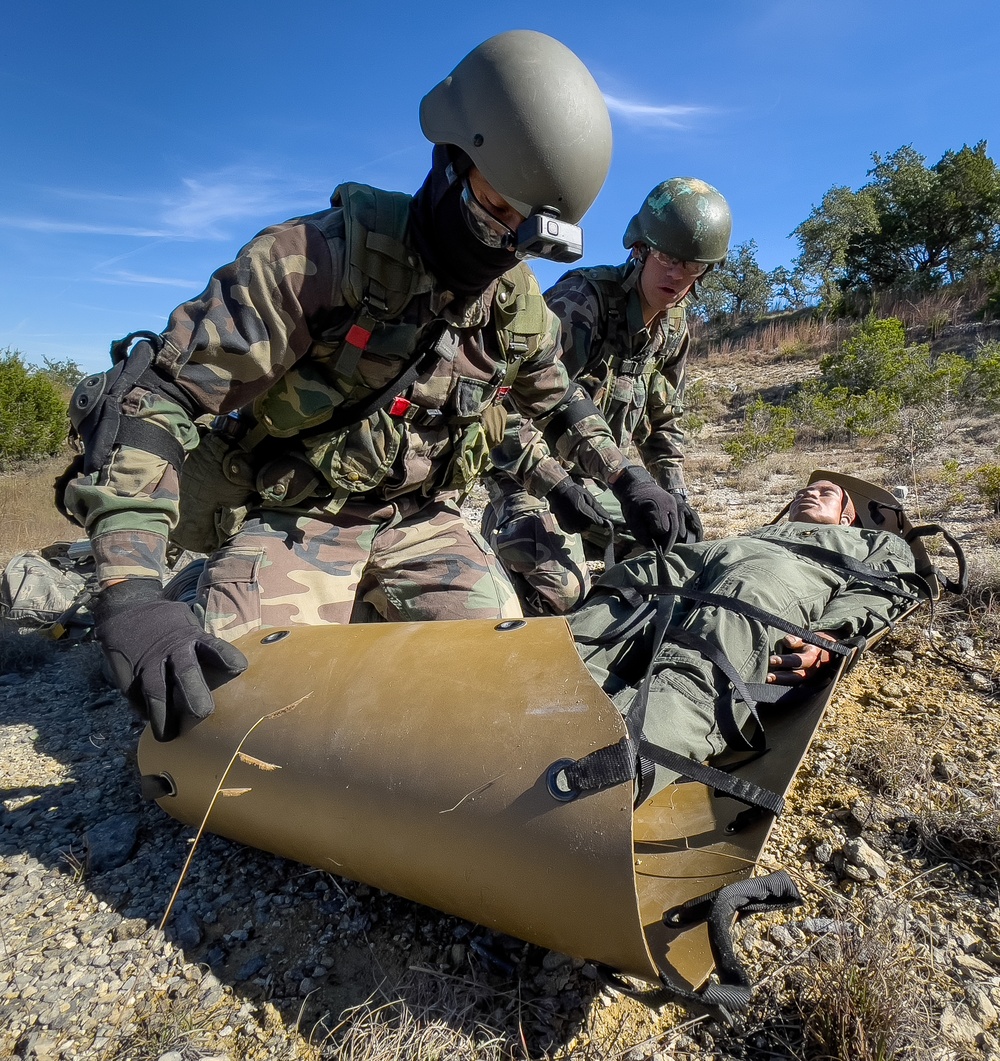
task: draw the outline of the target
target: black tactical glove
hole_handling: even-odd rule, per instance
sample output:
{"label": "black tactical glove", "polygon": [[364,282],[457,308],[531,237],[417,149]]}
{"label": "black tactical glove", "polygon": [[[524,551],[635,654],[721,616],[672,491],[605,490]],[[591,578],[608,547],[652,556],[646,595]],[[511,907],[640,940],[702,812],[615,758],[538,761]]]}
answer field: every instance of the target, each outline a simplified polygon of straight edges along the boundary
{"label": "black tactical glove", "polygon": [[697,513],[688,502],[686,494],[679,490],[669,490],[676,502],[679,531],[677,537],[677,542],[683,544],[695,543],[704,540],[704,530],[702,522]]}
{"label": "black tactical glove", "polygon": [[245,671],[248,662],[239,649],[205,632],[187,604],[165,600],[158,580],[132,577],[102,590],[93,609],[97,637],[102,645],[116,685],[140,713],[149,720],[155,739],[166,742],[179,736],[184,719],[202,720],[212,713],[214,706],[211,691]]}
{"label": "black tactical glove", "polygon": [[620,502],[626,525],[641,545],[648,547],[656,546],[667,552],[675,543],[679,529],[676,499],[668,491],[657,485],[650,474],[640,466],[634,465],[625,468],[610,487]]}
{"label": "black tactical glove", "polygon": [[607,530],[612,526],[612,517],[586,488],[568,475],[552,487],[545,497],[551,511],[563,530],[571,534],[581,534],[598,527]]}

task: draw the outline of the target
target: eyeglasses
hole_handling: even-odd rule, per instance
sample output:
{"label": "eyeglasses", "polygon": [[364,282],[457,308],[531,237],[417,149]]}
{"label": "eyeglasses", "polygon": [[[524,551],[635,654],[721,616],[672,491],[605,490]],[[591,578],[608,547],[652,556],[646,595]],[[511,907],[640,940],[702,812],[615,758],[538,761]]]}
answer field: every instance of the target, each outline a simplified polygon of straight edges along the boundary
{"label": "eyeglasses", "polygon": [[464,218],[475,236],[486,246],[495,249],[514,249],[517,241],[516,235],[505,223],[494,216],[477,198],[468,180],[463,182],[460,200]]}
{"label": "eyeglasses", "polygon": [[685,275],[695,278],[702,275],[708,270],[710,263],[680,260],[664,253],[654,248],[649,248],[648,254],[663,266],[679,270]]}

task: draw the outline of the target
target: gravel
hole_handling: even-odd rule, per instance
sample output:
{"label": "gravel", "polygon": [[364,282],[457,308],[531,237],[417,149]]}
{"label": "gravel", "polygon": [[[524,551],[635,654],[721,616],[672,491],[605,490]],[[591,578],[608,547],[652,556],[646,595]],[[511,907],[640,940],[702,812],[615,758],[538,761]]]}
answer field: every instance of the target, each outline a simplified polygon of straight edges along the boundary
{"label": "gravel", "polygon": [[[141,728],[122,698],[104,685],[94,644],[52,645],[32,671],[0,679],[3,803],[0,825],[0,1058],[151,1058],[155,1061],[334,1056],[338,1039],[326,1032],[374,999],[405,998],[416,1013],[429,986],[458,985],[466,1016],[448,1018],[458,1028],[479,1024],[516,1049],[522,1031],[535,1056],[587,1056],[588,1044],[608,1042],[638,1061],[669,1045],[674,1057],[763,1057],[779,1048],[774,1013],[789,1014],[788,991],[804,960],[834,961],[873,932],[905,943],[928,971],[925,999],[933,1026],[926,1057],[981,1056],[1000,1061],[1000,918],[996,898],[1000,871],[972,872],[967,858],[946,858],[914,832],[914,807],[931,792],[985,805],[999,791],[996,705],[970,688],[964,671],[941,663],[918,627],[902,640],[881,646],[852,675],[801,770],[787,813],[775,828],[760,870],[792,868],[807,900],[804,908],[778,917],[753,917],[742,923],[740,945],[754,978],[764,981],[754,1009],[731,1029],[707,1021],[679,1027],[691,1014],[671,1007],[653,1014],[602,987],[593,966],[488,931],[372,889],[208,835],[203,837],[165,930],[158,929],[194,833],[140,798],[134,751]],[[851,758],[901,720],[915,727],[927,771],[891,793],[858,786]],[[980,666],[989,653],[976,642]]]}

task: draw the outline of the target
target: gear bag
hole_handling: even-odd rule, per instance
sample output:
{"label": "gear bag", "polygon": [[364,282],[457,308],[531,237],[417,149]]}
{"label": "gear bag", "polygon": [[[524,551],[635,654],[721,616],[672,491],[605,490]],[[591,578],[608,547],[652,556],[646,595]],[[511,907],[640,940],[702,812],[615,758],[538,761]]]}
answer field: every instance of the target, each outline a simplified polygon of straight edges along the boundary
{"label": "gear bag", "polygon": [[87,606],[96,588],[94,565],[88,540],[71,543],[57,543],[42,550],[21,552],[9,561],[0,576],[0,616],[27,627],[41,628],[55,639],[71,634],[84,637],[92,628],[93,621]]}

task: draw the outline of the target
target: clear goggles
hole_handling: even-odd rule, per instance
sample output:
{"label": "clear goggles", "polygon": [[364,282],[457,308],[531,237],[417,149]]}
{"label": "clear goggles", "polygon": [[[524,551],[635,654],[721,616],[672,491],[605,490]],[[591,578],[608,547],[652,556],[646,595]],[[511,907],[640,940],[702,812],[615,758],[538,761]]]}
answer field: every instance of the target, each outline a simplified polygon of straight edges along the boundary
{"label": "clear goggles", "polygon": [[514,250],[517,245],[517,235],[503,222],[494,216],[480,203],[467,180],[463,181],[460,200],[463,216],[471,231],[485,246],[495,249]]}
{"label": "clear goggles", "polygon": [[676,270],[689,277],[696,278],[704,274],[710,268],[710,263],[680,260],[654,248],[649,247],[648,254],[662,266]]}

